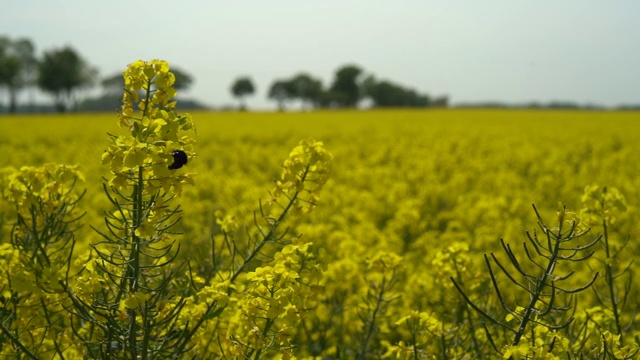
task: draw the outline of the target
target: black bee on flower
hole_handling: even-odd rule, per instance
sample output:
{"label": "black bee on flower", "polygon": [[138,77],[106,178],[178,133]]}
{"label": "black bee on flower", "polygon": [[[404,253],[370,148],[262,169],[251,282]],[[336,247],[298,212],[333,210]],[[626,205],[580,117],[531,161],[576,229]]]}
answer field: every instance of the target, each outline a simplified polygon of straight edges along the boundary
{"label": "black bee on flower", "polygon": [[180,150],[173,150],[172,154],[174,161],[171,165],[168,166],[169,169],[172,170],[178,169],[187,164],[188,160],[187,154],[184,151]]}

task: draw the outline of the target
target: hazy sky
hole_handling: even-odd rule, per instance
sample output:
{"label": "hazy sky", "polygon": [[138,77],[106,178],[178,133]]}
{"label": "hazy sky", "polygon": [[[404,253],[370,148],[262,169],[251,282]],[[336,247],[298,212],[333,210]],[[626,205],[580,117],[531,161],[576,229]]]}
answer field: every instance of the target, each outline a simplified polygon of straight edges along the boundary
{"label": "hazy sky", "polygon": [[640,0],[459,0],[442,1],[412,0],[328,0],[320,1],[298,0],[181,1],[67,0],[0,0],[0,34],[13,38],[26,37],[33,41],[39,52],[70,44],[104,76],[120,72],[135,59],[164,59],[193,75],[196,83],[185,95],[215,106],[235,103],[229,92],[230,83],[239,75],[250,75],[259,91],[247,101],[251,108],[274,108],[274,104],[266,99],[267,89],[274,79],[287,77],[304,70],[329,84],[336,69],[344,64],[357,64],[367,72],[432,95],[448,94],[453,103],[490,100],[517,102],[560,100],[609,105],[640,102]]}

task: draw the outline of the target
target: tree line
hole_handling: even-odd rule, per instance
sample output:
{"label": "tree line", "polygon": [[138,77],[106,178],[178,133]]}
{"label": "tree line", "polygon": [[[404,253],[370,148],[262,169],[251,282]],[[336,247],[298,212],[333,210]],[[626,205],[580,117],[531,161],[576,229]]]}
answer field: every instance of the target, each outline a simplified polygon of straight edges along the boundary
{"label": "tree line", "polygon": [[[121,92],[124,85],[121,73],[112,74],[98,81],[98,70],[87,62],[76,50],[69,46],[44,51],[42,57],[37,57],[31,40],[24,38],[13,40],[5,36],[0,36],[0,90],[5,90],[8,95],[6,112],[13,113],[18,111],[18,94],[28,88],[37,88],[52,97],[55,111],[62,112],[79,110],[88,111],[113,110],[119,106]],[[288,77],[276,79],[268,87],[267,98],[275,102],[279,110],[285,110],[295,104],[301,104],[304,109],[337,108],[353,108],[364,102],[369,106],[377,108],[392,107],[449,107],[448,96],[433,97],[389,80],[377,78],[356,65],[348,64],[337,69],[330,84],[325,87],[322,80],[306,72],[298,73]],[[575,109],[606,109],[606,107],[592,104],[582,105],[574,102],[553,101],[546,103],[512,104],[501,102],[460,103],[458,107],[492,108]],[[241,76],[233,81],[229,89],[232,96],[238,99],[240,109],[247,109],[246,98],[256,93],[256,87],[250,76]],[[193,84],[194,78],[184,70],[171,66],[176,78],[176,89],[187,89]],[[100,83],[103,95],[79,101],[78,95],[80,91]],[[208,108],[208,106],[189,99],[180,99],[182,108]],[[616,107],[622,110],[640,110],[640,105],[632,104]],[[36,110],[33,106],[26,110]]]}
{"label": "tree line", "polygon": [[[429,96],[386,80],[379,81],[374,75],[365,76],[365,71],[356,65],[346,65],[337,69],[330,85],[325,88],[321,80],[305,72],[299,73],[287,78],[276,79],[271,84],[267,93],[267,97],[276,102],[280,110],[285,110],[289,104],[295,101],[301,102],[303,108],[309,109],[328,108],[354,108],[363,100],[369,100],[372,107],[411,107],[448,106],[448,100],[446,96],[433,99]],[[255,87],[250,77],[246,76],[237,79],[231,87],[232,95],[240,99],[240,108],[245,108],[245,97],[255,92]]]}
{"label": "tree line", "polygon": [[46,93],[50,94],[53,98],[56,109],[61,112],[75,107],[77,103],[76,91],[83,88],[92,86],[97,74],[97,69],[91,66],[74,50],[70,47],[45,51],[41,58],[36,57],[34,44],[28,39],[21,39],[13,40],[4,36],[0,36],[0,88],[5,88],[9,95],[8,112],[14,113],[18,110],[17,97],[19,93],[28,87],[37,87]]}
{"label": "tree line", "polygon": [[[86,61],[76,50],[69,46],[44,51],[41,57],[36,57],[35,46],[31,40],[24,38],[13,40],[5,36],[0,36],[0,89],[4,89],[8,95],[7,111],[14,114],[18,109],[18,94],[28,88],[37,88],[52,97],[55,110],[59,112],[82,110],[111,110],[119,105],[120,97],[115,94],[121,93],[124,84],[120,72],[106,77],[99,81],[97,69]],[[275,79],[267,91],[267,98],[275,102],[280,110],[285,110],[290,104],[299,101],[305,109],[326,108],[346,108],[355,107],[363,100],[369,100],[373,107],[401,107],[405,106],[422,107],[435,105],[447,106],[447,97],[432,99],[427,95],[391,82],[387,80],[379,81],[372,75],[366,76],[363,70],[355,65],[346,65],[338,69],[331,84],[325,88],[320,80],[307,73],[299,73],[289,78]],[[247,109],[246,98],[256,93],[256,88],[251,78],[247,76],[236,78],[229,88],[231,95],[238,99],[240,109]],[[176,76],[176,89],[186,89],[191,86],[194,80],[190,74],[178,68],[171,67]],[[102,86],[102,96],[79,100],[79,92],[98,84]],[[193,107],[204,107],[203,105],[187,101]]]}

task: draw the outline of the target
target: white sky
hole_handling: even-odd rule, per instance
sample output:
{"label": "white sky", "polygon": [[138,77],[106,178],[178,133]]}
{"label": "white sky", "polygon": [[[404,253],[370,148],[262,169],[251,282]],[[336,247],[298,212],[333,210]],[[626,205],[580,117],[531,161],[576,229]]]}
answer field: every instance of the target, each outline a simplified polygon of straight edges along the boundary
{"label": "white sky", "polygon": [[561,100],[608,105],[640,102],[640,0],[439,0],[328,0],[320,1],[298,0],[179,1],[71,0],[0,0],[0,35],[30,38],[40,52],[69,44],[104,76],[120,72],[135,59],[164,59],[192,74],[196,82],[184,95],[214,106],[237,103],[228,92],[232,81],[239,75],[251,75],[259,91],[247,100],[250,108],[271,109],[276,104],[266,99],[266,92],[273,79],[288,77],[300,71],[307,71],[328,85],[338,66],[355,63],[367,72],[432,95],[448,94],[453,103],[492,100],[513,102]]}

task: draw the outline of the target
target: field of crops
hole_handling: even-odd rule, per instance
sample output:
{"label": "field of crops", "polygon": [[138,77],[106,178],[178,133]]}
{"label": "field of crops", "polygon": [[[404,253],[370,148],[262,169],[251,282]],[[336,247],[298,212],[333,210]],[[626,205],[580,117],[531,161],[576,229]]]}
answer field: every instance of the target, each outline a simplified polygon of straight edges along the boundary
{"label": "field of crops", "polygon": [[[110,271],[128,273],[131,262],[119,270],[114,258],[87,260],[93,244],[98,244],[118,216],[102,186],[112,177],[109,164],[101,160],[110,143],[107,133],[132,135],[118,127],[116,113],[0,117],[0,150],[3,156],[0,259],[1,316],[0,355],[43,358],[81,357],[164,358],[168,351],[163,344],[187,344],[181,358],[245,357],[467,359],[636,358],[638,294],[637,262],[627,266],[640,253],[638,217],[640,161],[640,113],[491,110],[390,110],[386,111],[334,111],[299,113],[191,113],[196,131],[185,131],[197,142],[185,144],[190,161],[172,174],[193,174],[194,186],[188,185],[169,203],[180,206],[182,219],[158,239],[163,244],[177,241],[169,254],[158,255],[152,275],[172,279],[169,284],[107,291]],[[86,192],[74,210],[84,227],[74,231],[75,245],[70,274],[58,275],[59,286],[34,265],[43,247],[28,248],[24,229],[11,231],[21,210],[10,190],[11,177],[22,167],[38,167],[51,163],[75,165],[85,178],[75,185],[74,193]],[[277,184],[291,151],[309,137],[324,143],[305,142],[301,148],[312,162],[318,148],[321,166],[331,173],[328,182],[304,196],[307,178],[291,190]],[[90,307],[86,314],[74,309],[113,295],[115,307]],[[277,208],[301,190],[292,208]],[[607,235],[592,247],[572,251],[593,241],[600,234]],[[47,306],[40,300],[55,297],[60,304]],[[146,239],[142,226],[131,239]],[[533,203],[545,224],[540,228]],[[271,201],[281,190],[280,204]],[[178,258],[170,258],[180,243]],[[124,259],[131,253],[120,249]],[[592,231],[577,237],[589,226]]]}

